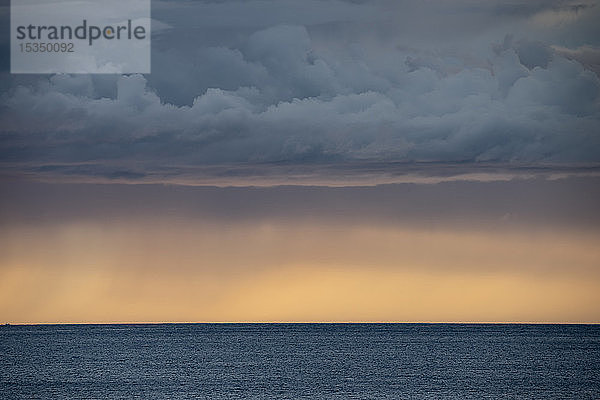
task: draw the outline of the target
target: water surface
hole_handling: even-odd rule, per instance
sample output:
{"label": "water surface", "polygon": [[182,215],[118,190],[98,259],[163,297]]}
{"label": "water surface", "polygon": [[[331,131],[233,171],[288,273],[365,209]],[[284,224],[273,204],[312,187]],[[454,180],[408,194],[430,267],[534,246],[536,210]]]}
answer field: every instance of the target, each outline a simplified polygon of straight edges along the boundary
{"label": "water surface", "polygon": [[456,324],[158,324],[154,325],[49,325],[0,327],[0,392],[3,399],[361,399],[600,399],[600,325],[478,325]]}

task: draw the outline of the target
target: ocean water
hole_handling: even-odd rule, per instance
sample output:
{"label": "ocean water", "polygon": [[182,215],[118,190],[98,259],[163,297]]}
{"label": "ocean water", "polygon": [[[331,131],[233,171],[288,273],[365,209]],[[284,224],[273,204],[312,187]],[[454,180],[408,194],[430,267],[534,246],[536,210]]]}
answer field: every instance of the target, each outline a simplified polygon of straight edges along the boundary
{"label": "ocean water", "polygon": [[154,325],[78,325],[0,326],[0,399],[600,399],[600,325],[477,325],[455,324],[158,324]]}

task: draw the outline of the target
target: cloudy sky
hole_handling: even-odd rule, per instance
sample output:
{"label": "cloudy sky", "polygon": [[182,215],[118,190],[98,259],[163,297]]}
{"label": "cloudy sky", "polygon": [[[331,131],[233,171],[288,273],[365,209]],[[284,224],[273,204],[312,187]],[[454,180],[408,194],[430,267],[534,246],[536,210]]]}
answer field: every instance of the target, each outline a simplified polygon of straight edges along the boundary
{"label": "cloudy sky", "polygon": [[18,75],[9,73],[9,7],[3,0],[0,18],[0,319],[14,322],[201,321],[509,321],[600,322],[600,24],[600,1],[546,0],[359,1],[314,0],[185,1],[152,1],[152,73],[143,75]]}

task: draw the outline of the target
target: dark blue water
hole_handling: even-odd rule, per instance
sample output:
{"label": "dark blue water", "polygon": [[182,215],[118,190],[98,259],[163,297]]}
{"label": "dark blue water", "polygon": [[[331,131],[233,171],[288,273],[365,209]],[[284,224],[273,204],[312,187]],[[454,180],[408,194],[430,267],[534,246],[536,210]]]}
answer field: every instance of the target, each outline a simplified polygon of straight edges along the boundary
{"label": "dark blue water", "polygon": [[600,399],[600,326],[578,325],[332,324],[169,324],[165,325],[81,325],[0,327],[0,399],[12,399],[278,399]]}

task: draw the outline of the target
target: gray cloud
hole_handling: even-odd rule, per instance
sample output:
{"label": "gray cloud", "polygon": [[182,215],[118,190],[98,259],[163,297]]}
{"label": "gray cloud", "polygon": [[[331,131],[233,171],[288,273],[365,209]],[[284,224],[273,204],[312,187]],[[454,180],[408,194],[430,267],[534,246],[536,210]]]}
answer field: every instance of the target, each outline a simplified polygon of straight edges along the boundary
{"label": "gray cloud", "polygon": [[533,2],[474,2],[466,0],[431,4],[408,2],[306,2],[299,9],[299,2],[154,2],[153,16],[160,25],[153,38],[153,73],[149,75],[112,76],[62,75],[6,78],[0,100],[0,157],[6,172],[94,175],[133,180],[154,174],[169,182],[187,169],[210,174],[210,166],[236,165],[245,168],[245,175],[264,174],[265,165],[287,163],[295,166],[345,164],[350,175],[375,162],[465,163],[475,169],[483,162],[510,165],[545,163],[572,165],[600,163],[600,80],[594,72],[594,28],[588,21],[599,13],[597,3]]}
{"label": "gray cloud", "polygon": [[285,222],[300,224],[314,222],[327,226],[354,224],[369,226],[417,227],[421,229],[474,229],[496,230],[519,228],[556,231],[598,231],[600,215],[597,211],[600,200],[600,177],[551,180],[534,178],[499,182],[446,182],[430,185],[404,184],[382,185],[371,187],[344,187],[286,186],[255,188],[243,187],[196,187],[176,185],[76,184],[17,182],[0,182],[0,189],[4,195],[0,199],[0,223],[4,226],[40,226],[100,221],[107,223],[141,220],[152,218],[163,219],[175,226],[178,220],[204,223]]}
{"label": "gray cloud", "polygon": [[554,49],[557,53],[569,59],[575,60],[579,62],[587,68],[593,71],[600,76],[600,47],[595,47],[586,45],[573,49],[566,48],[557,46]]}

